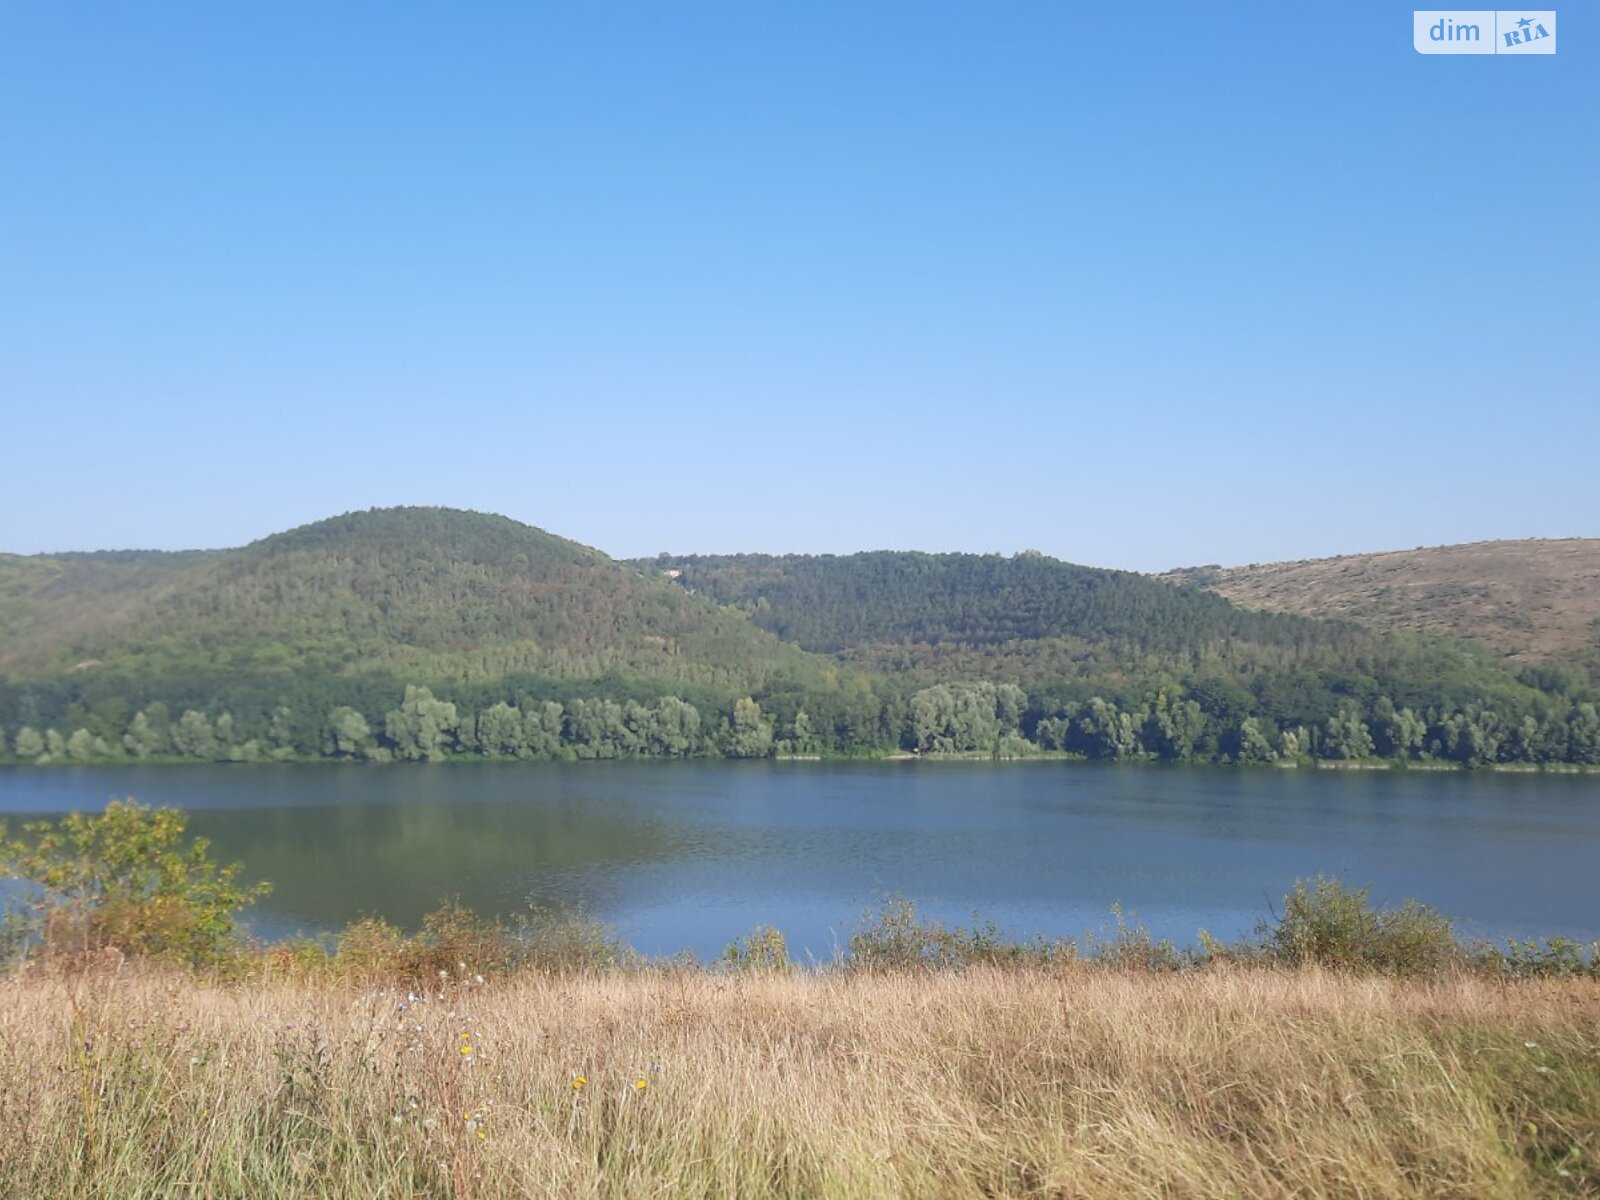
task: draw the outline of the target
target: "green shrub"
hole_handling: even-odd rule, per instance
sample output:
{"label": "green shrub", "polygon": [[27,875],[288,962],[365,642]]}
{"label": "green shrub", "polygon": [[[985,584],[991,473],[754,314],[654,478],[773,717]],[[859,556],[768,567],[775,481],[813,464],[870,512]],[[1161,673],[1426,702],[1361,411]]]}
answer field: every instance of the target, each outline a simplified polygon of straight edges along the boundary
{"label": "green shrub", "polygon": [[27,902],[33,914],[31,937],[46,956],[94,954],[111,946],[128,955],[161,957],[196,965],[217,965],[237,954],[236,913],[269,890],[269,885],[243,886],[238,880],[240,865],[220,866],[211,859],[206,838],[185,839],[186,817],[175,808],[150,809],[131,800],[111,801],[102,815],[71,814],[58,822],[40,821],[23,824],[21,838],[9,838],[0,825],[0,870],[34,885]]}
{"label": "green shrub", "polygon": [[1087,939],[1087,956],[1097,963],[1121,969],[1160,971],[1178,970],[1190,960],[1168,939],[1156,939],[1147,927],[1128,915],[1118,902],[1110,906],[1116,929],[1111,936],[1103,938],[1090,934]]}
{"label": "green shrub", "polygon": [[338,936],[334,951],[324,964],[340,977],[365,982],[388,981],[429,988],[446,979],[456,982],[528,969],[551,971],[597,969],[631,964],[632,954],[616,942],[606,927],[580,913],[534,906],[510,924],[477,915],[453,899],[423,917],[419,931],[411,936],[383,920],[368,917],[349,924]]}
{"label": "green shrub", "polygon": [[491,973],[512,965],[515,955],[502,925],[496,920],[479,916],[453,898],[424,916],[419,934],[408,942],[410,967],[415,974],[424,977],[436,977],[442,975]]}
{"label": "green shrub", "polygon": [[1433,974],[1464,960],[1449,921],[1431,907],[1411,900],[1395,908],[1373,908],[1366,888],[1351,889],[1338,880],[1319,876],[1315,881],[1297,880],[1284,902],[1283,911],[1276,921],[1257,926],[1262,952],[1271,960],[1294,966],[1313,965],[1346,970],[1367,970],[1400,975]]}
{"label": "green shrub", "polygon": [[867,970],[950,969],[976,966],[1023,967],[1049,967],[1077,961],[1077,948],[1072,942],[1052,942],[1042,939],[1020,942],[1007,938],[991,920],[973,928],[951,927],[919,917],[911,900],[890,897],[878,909],[866,911],[847,945],[850,966]]}
{"label": "green shrub", "polygon": [[1474,954],[1474,964],[1507,978],[1600,977],[1600,942],[1592,942],[1587,945],[1565,938],[1556,937],[1542,940],[1509,940],[1502,946],[1484,946]]}
{"label": "green shrub", "polygon": [[576,908],[558,908],[537,904],[531,904],[509,927],[510,965],[548,971],[585,971],[634,965],[638,955],[619,941],[605,925]]}
{"label": "green shrub", "polygon": [[331,960],[329,944],[325,939],[313,936],[296,936],[260,946],[255,954],[240,964],[245,971],[267,979],[305,979],[326,974]]}
{"label": "green shrub", "polygon": [[891,896],[878,909],[865,911],[857,928],[848,941],[848,953],[852,966],[869,970],[899,970],[945,967],[953,964],[950,933],[937,922],[925,921],[918,916],[913,901]]}
{"label": "green shrub", "polygon": [[1078,945],[1070,940],[1051,940],[1041,937],[1020,941],[1007,936],[991,919],[978,923],[975,913],[973,928],[957,927],[947,932],[947,949],[954,963],[961,966],[989,966],[1007,968],[1031,968],[1058,967],[1079,961]]}
{"label": "green shrub", "polygon": [[435,986],[445,979],[456,980],[497,973],[511,966],[516,956],[512,942],[501,923],[474,913],[453,899],[424,916],[418,933],[408,936],[396,927],[376,918],[365,918],[351,923],[339,934],[330,965],[336,973],[350,979],[371,982],[386,980],[423,988]]}
{"label": "green shrub", "polygon": [[31,927],[24,914],[13,910],[0,913],[0,971],[8,970],[25,960],[33,938]]}
{"label": "green shrub", "polygon": [[724,951],[720,961],[725,968],[737,971],[772,972],[786,972],[793,969],[782,932],[771,926],[757,926],[746,936],[731,943]]}
{"label": "green shrub", "polygon": [[339,933],[329,965],[339,976],[364,982],[376,982],[405,974],[406,937],[398,928],[377,918],[364,918],[349,924]]}

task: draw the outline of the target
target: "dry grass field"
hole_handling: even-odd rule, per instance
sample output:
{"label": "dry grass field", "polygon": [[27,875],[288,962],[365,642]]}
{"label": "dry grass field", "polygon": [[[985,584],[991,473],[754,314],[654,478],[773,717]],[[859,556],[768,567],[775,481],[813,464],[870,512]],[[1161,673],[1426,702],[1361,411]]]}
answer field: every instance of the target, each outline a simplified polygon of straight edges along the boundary
{"label": "dry grass field", "polygon": [[1502,983],[1476,974],[1427,981],[1231,965],[1169,973],[1081,963],[1054,970],[739,972],[662,968],[562,975],[529,971],[485,983],[456,970],[417,997],[394,987],[291,978],[214,983],[114,958],[91,969],[25,968],[0,982],[0,1195],[31,1198],[330,1197],[1210,1197],[1514,1198],[1600,1195],[1600,987],[1592,978]]}
{"label": "dry grass field", "polygon": [[1554,539],[1489,542],[1226,568],[1194,568],[1169,573],[1165,578],[1198,584],[1246,606],[1319,617],[1342,618],[1377,627],[1479,639],[1519,661],[1534,661],[1593,650],[1600,645],[1600,539]]}

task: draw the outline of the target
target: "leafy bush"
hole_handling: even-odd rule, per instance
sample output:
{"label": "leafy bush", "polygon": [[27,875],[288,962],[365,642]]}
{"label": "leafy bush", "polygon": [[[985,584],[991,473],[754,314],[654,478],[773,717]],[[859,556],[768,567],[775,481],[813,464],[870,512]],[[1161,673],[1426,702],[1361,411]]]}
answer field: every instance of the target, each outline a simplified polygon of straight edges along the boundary
{"label": "leafy bush", "polygon": [[32,939],[29,924],[23,914],[15,911],[0,912],[0,971],[9,969],[25,959]]}
{"label": "leafy bush", "polygon": [[527,910],[512,922],[508,932],[511,942],[511,965],[549,971],[583,971],[634,965],[636,954],[617,940],[604,924],[576,908],[557,908],[531,903]]}
{"label": "leafy bush", "polygon": [[760,925],[742,938],[737,939],[724,950],[720,960],[723,966],[731,970],[761,972],[786,972],[793,969],[784,935],[775,927]]}
{"label": "leafy bush", "polygon": [[254,973],[263,980],[305,979],[324,973],[330,961],[329,946],[326,939],[314,936],[295,936],[260,947],[257,954],[242,963],[243,973]]}
{"label": "leafy bush", "polygon": [[1315,881],[1297,880],[1284,902],[1283,912],[1275,922],[1257,926],[1261,949],[1268,959],[1293,966],[1314,965],[1347,970],[1370,970],[1400,975],[1434,974],[1463,960],[1449,921],[1432,907],[1412,901],[1395,908],[1373,908],[1366,888],[1351,889],[1338,880],[1319,876]]}
{"label": "leafy bush", "polygon": [[1147,927],[1130,917],[1117,902],[1110,907],[1116,931],[1108,938],[1088,936],[1088,957],[1101,964],[1122,969],[1158,971],[1175,971],[1190,961],[1169,939],[1156,939]]}
{"label": "leafy bush", "polygon": [[978,966],[1021,967],[1049,967],[1077,961],[1077,948],[1072,942],[1052,942],[1042,939],[1020,942],[1007,938],[992,921],[970,928],[947,928],[938,922],[920,919],[911,900],[890,897],[879,909],[866,911],[848,943],[850,965],[867,970],[945,969]]}
{"label": "leafy bush", "polygon": [[403,974],[407,941],[402,931],[387,922],[374,918],[363,918],[348,925],[338,935],[330,965],[340,976],[364,982],[375,982]]}
{"label": "leafy bush", "polygon": [[859,925],[848,941],[848,952],[852,965],[866,970],[900,970],[949,966],[953,962],[950,933],[937,922],[925,921],[918,916],[913,901],[891,896],[877,909],[864,912]]}
{"label": "leafy bush", "polygon": [[0,870],[34,885],[27,902],[33,913],[31,936],[45,955],[87,955],[112,947],[126,954],[156,956],[196,965],[214,965],[232,957],[237,950],[235,914],[269,890],[267,883],[248,888],[239,882],[240,865],[220,866],[211,859],[206,838],[185,839],[186,817],[175,808],[150,809],[131,800],[111,801],[102,815],[71,814],[57,823],[40,821],[24,824],[20,838],[10,838],[0,825]]}
{"label": "leafy bush", "polygon": [[393,981],[427,988],[446,978],[469,977],[494,973],[511,966],[515,956],[512,942],[501,923],[478,915],[452,899],[424,916],[419,932],[411,936],[381,919],[365,918],[351,923],[338,935],[333,954],[324,964],[340,977],[364,982]]}
{"label": "leafy bush", "polygon": [[510,925],[477,915],[453,899],[424,917],[419,932],[411,936],[385,921],[368,918],[349,924],[338,937],[334,954],[325,965],[342,977],[364,981],[394,981],[430,987],[442,978],[459,979],[500,974],[523,969],[554,971],[595,969],[627,964],[630,956],[601,924],[577,913],[534,906]]}
{"label": "leafy bush", "polygon": [[1508,940],[1503,947],[1487,946],[1478,950],[1474,956],[1475,964],[1508,978],[1534,978],[1600,976],[1600,942],[1592,942],[1586,945],[1570,939],[1557,937],[1543,940]]}
{"label": "leafy bush", "polygon": [[407,942],[412,969],[416,974],[426,977],[452,974],[458,972],[478,974],[494,971],[511,965],[514,958],[503,926],[497,921],[479,916],[453,898],[424,916],[419,934]]}

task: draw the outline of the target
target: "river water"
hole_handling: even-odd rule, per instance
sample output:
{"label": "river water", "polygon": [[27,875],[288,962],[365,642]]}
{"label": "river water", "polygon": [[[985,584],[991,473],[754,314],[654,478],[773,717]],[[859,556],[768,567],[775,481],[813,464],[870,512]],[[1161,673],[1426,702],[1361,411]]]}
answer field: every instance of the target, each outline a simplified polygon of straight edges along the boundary
{"label": "river water", "polygon": [[794,953],[826,960],[845,942],[864,909],[894,895],[914,900],[923,914],[956,924],[989,919],[1016,936],[1106,933],[1115,901],[1158,935],[1189,943],[1202,926],[1222,938],[1244,934],[1268,914],[1297,876],[1336,875],[1387,903],[1415,897],[1443,909],[1465,937],[1552,936],[1600,939],[1600,776],[1105,766],[1056,762],[700,763],[194,766],[0,769],[0,814],[58,814],[123,796],[191,811],[191,829],[276,888],[250,919],[262,936],[328,930],[366,914],[409,925],[448,896],[484,912],[511,914],[529,901],[582,907],[644,953],[713,955],[759,922],[782,928]]}

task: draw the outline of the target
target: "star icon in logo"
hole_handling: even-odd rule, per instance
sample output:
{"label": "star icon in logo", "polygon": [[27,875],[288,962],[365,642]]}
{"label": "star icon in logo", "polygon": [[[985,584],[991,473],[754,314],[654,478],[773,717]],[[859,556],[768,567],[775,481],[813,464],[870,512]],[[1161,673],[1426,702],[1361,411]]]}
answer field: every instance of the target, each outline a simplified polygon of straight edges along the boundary
{"label": "star icon in logo", "polygon": [[1516,22],[1521,28],[1525,29],[1534,22],[1529,18],[1525,17]]}

